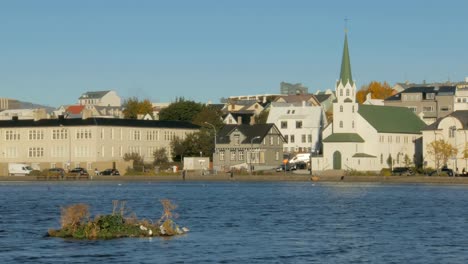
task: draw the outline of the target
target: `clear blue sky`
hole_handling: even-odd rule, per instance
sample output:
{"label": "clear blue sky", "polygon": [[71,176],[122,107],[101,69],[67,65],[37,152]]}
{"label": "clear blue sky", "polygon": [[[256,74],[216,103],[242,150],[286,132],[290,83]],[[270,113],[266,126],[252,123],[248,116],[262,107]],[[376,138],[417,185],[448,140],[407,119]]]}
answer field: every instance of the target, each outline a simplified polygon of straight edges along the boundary
{"label": "clear blue sky", "polygon": [[215,103],[222,97],[247,94],[278,93],[280,82],[303,83],[311,92],[332,88],[339,74],[344,36],[344,19],[348,18],[349,44],[353,76],[359,87],[373,80],[393,83],[408,80],[412,82],[432,81],[462,81],[468,74],[468,1],[392,0],[388,1],[232,0],[138,0],[81,0],[77,1],[49,0],[5,0],[0,2],[0,96],[54,106],[76,103],[82,92],[114,89],[124,98],[132,96],[157,102],[173,101],[177,96],[204,103],[210,100]]}

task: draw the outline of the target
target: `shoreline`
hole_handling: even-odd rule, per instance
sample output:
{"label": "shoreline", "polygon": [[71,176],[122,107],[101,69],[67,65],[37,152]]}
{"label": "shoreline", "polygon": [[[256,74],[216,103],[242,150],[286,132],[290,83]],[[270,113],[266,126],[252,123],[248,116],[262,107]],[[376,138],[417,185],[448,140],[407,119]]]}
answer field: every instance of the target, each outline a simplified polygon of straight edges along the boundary
{"label": "shoreline", "polygon": [[430,176],[316,176],[312,177],[308,174],[276,174],[254,175],[238,175],[234,174],[231,178],[231,174],[225,173],[202,175],[198,173],[187,173],[184,180],[183,174],[166,175],[144,176],[92,176],[88,179],[54,179],[38,178],[35,176],[0,176],[0,182],[89,182],[134,181],[151,181],[198,182],[202,181],[213,182],[233,181],[244,182],[278,182],[282,181],[299,182],[329,182],[366,183],[390,183],[413,184],[468,184],[468,177],[452,177]]}

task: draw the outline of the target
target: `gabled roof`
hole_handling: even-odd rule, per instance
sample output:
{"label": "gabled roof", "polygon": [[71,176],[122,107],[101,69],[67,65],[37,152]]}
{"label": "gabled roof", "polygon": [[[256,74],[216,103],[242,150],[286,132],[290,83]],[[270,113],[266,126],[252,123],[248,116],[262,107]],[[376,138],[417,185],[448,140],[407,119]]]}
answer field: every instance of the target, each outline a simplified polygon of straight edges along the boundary
{"label": "gabled roof", "polygon": [[277,101],[281,98],[282,99],[287,103],[295,103],[305,101],[312,101],[316,103],[314,104],[318,104],[320,103],[314,94],[300,94],[298,95],[283,95],[278,97],[275,101]]}
{"label": "gabled roof", "polygon": [[433,123],[430,125],[426,126],[423,130],[437,130],[440,123],[443,119],[449,117],[453,117],[459,120],[462,125],[464,130],[468,129],[468,110],[459,110],[454,112],[444,117],[438,119]]}
{"label": "gabled roof", "polygon": [[404,107],[385,106],[371,105],[365,105],[361,104],[359,107],[358,113],[373,127],[380,133],[396,133],[419,134],[426,125],[411,109]]}
{"label": "gabled roof", "polygon": [[329,99],[331,95],[332,94],[316,94],[315,96],[320,103],[321,103]]}
{"label": "gabled roof", "polygon": [[365,142],[364,140],[359,134],[355,133],[334,133],[332,134],[324,139],[323,138],[323,142],[344,142],[342,143],[351,142],[356,142],[360,143]]}
{"label": "gabled roof", "polygon": [[245,144],[250,144],[252,139],[258,136],[261,138],[256,141],[255,139],[253,143],[257,143],[261,141],[268,133],[272,129],[277,127],[273,124],[256,124],[252,125],[225,125],[218,133],[217,142],[221,144],[230,144],[230,134],[234,132],[234,131],[238,131],[244,135],[245,139],[240,143]]}
{"label": "gabled roof", "polygon": [[83,93],[79,98],[80,99],[97,99],[101,98],[106,95],[106,94],[110,92],[109,90],[105,91],[96,91]]}
{"label": "gabled roof", "polygon": [[77,115],[82,113],[82,112],[85,108],[85,106],[83,105],[71,105],[67,107],[66,110],[69,114]]}

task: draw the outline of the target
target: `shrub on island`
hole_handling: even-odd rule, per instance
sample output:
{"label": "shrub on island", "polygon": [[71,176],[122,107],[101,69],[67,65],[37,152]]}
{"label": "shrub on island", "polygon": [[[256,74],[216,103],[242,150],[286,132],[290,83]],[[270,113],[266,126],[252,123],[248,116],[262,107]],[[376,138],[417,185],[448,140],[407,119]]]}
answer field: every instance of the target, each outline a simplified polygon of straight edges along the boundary
{"label": "shrub on island", "polygon": [[114,206],[112,214],[106,215],[98,215],[91,219],[89,212],[89,206],[85,204],[75,204],[61,208],[61,229],[50,229],[47,234],[52,237],[83,239],[109,239],[127,237],[142,237],[165,236],[171,236],[183,234],[189,231],[186,227],[180,228],[174,221],[172,211],[178,207],[165,198],[161,203],[163,206],[163,213],[160,219],[154,223],[152,221],[144,219],[140,220],[133,213],[129,216],[125,216],[125,201],[113,201]]}

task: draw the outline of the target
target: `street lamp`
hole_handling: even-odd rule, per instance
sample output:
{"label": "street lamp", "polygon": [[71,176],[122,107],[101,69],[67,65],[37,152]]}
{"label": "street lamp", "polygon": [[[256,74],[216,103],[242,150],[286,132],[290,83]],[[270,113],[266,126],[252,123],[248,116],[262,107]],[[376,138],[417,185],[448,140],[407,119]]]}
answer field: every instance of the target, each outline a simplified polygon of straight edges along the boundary
{"label": "street lamp", "polygon": [[255,136],[257,137],[252,138],[250,142],[251,142],[251,146],[250,161],[250,174],[252,174],[252,164],[253,148],[253,141],[256,139],[260,139],[260,136]]}

